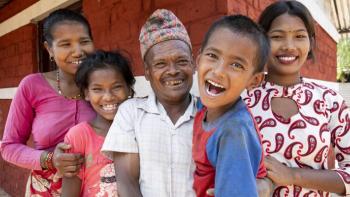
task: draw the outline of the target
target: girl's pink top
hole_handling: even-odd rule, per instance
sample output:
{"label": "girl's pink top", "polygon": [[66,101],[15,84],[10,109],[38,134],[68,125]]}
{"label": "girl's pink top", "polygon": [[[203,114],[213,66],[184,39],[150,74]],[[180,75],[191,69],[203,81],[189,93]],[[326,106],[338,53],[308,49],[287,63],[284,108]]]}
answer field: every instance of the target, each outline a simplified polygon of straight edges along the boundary
{"label": "girl's pink top", "polygon": [[[15,96],[12,101],[6,123],[3,137],[1,145],[1,152],[3,159],[18,166],[29,169],[41,170],[40,161],[40,156],[43,150],[53,150],[58,143],[63,141],[65,135],[70,128],[83,121],[87,121],[91,120],[95,117],[95,113],[87,102],[83,100],[77,100],[67,99],[56,92],[49,84],[41,73],[27,75],[20,83]],[[32,134],[34,144],[33,148],[25,145]]]}

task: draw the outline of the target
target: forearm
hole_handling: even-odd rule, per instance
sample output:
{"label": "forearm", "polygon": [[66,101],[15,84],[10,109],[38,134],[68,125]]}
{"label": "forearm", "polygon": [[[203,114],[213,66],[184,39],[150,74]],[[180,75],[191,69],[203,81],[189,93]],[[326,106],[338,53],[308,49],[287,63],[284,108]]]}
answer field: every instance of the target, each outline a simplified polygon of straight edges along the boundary
{"label": "forearm", "polygon": [[119,197],[138,197],[142,196],[141,194],[139,182],[140,170],[140,166],[139,155],[136,153],[121,153],[115,152],[113,155],[114,164],[116,173],[118,192]]}
{"label": "forearm", "polygon": [[44,151],[40,150],[36,150],[23,144],[15,143],[13,144],[3,144],[2,147],[1,153],[4,160],[11,163],[23,168],[37,170],[41,170],[42,168],[41,169],[40,159],[41,155]]}
{"label": "forearm", "polygon": [[345,194],[345,186],[341,178],[338,174],[337,172],[330,170],[318,170],[308,169],[292,168],[293,179],[293,183],[292,184],[307,188],[317,189],[318,190],[330,192],[340,194]]}
{"label": "forearm", "polygon": [[63,178],[62,187],[62,192],[61,196],[64,197],[79,197],[80,195],[81,187],[81,183],[82,181],[76,176],[69,178],[65,177]]}
{"label": "forearm", "polygon": [[118,194],[119,197],[139,197],[143,196],[141,194],[140,187],[138,179],[132,177],[127,174],[123,173],[118,173],[117,176]]}

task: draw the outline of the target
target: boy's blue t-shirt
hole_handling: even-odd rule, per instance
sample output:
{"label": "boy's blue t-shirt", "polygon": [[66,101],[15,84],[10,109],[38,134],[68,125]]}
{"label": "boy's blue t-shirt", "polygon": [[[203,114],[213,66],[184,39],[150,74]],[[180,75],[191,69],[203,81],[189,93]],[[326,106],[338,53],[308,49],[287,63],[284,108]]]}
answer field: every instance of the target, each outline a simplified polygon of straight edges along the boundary
{"label": "boy's blue t-shirt", "polygon": [[217,120],[209,124],[204,121],[206,109],[203,105],[199,104],[199,110],[196,115],[194,124],[193,143],[193,157],[196,164],[196,168],[194,178],[194,188],[198,197],[202,197],[206,196],[206,190],[215,187],[215,196],[218,197],[222,196],[226,197],[237,196],[258,196],[256,185],[256,177],[261,178],[266,176],[266,170],[262,163],[262,149],[259,135],[256,130],[254,121],[244,102],[240,99],[228,111]]}

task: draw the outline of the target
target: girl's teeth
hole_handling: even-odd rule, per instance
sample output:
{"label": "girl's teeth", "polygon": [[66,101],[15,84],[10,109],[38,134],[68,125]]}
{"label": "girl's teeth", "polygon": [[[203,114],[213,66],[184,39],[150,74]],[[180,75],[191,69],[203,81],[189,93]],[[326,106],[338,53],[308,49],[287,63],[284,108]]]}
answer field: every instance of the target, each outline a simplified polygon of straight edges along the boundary
{"label": "girl's teeth", "polygon": [[283,61],[292,61],[296,59],[296,58],[294,55],[293,57],[289,56],[280,56],[279,59],[281,59]]}
{"label": "girl's teeth", "polygon": [[207,80],[207,82],[216,87],[223,88],[225,87],[223,86],[222,85],[210,80]]}
{"label": "girl's teeth", "polygon": [[106,104],[108,105],[103,105],[102,108],[103,110],[108,111],[115,110],[117,108],[117,104]]}

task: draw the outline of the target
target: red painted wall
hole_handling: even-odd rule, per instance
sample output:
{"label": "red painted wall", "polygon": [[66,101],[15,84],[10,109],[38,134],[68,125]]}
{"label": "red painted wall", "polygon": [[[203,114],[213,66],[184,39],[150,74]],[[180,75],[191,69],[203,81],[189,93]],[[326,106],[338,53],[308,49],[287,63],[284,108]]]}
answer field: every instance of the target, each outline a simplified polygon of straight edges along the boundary
{"label": "red painted wall", "polygon": [[26,1],[20,0],[10,0],[12,1],[2,8],[0,10],[0,23],[7,19],[23,10],[33,4],[39,0],[24,0]]}
{"label": "red painted wall", "polygon": [[[131,56],[133,61],[133,70],[136,75],[143,75],[143,65],[140,57],[138,37],[141,27],[147,18],[155,9],[164,8],[172,10],[180,19],[186,27],[190,35],[194,50],[194,54],[196,55],[203,37],[209,26],[213,21],[226,14],[242,14],[247,15],[255,19],[259,16],[261,10],[275,0],[83,0],[83,12],[87,17],[91,24],[96,47],[109,50],[121,48],[128,52]],[[37,72],[38,68],[37,51],[37,38],[36,25],[29,24],[0,37],[0,88],[12,87],[17,86],[20,80],[26,75],[33,72]],[[306,64],[302,70],[303,75],[308,77],[331,81],[336,81],[336,44],[323,29],[317,26],[316,31],[317,39],[316,62]],[[5,162],[0,157],[0,187],[4,188],[11,196],[23,196],[28,171],[16,167]],[[38,0],[12,0],[10,3],[0,10],[0,22],[14,15],[37,1]],[[0,120],[0,137],[2,138],[3,130],[10,102],[10,100],[0,100]]]}

